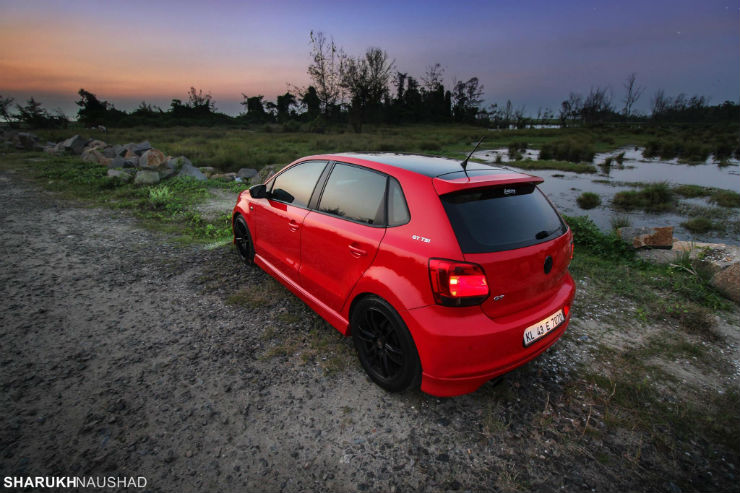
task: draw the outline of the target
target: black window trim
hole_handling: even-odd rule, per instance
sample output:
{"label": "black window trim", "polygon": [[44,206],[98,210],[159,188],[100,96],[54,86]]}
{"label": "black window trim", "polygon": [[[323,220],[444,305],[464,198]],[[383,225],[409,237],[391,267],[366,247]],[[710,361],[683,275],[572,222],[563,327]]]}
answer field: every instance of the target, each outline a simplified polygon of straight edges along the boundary
{"label": "black window trim", "polygon": [[268,191],[271,195],[276,180],[279,176],[296,167],[304,163],[315,162],[319,163],[324,162],[324,168],[320,174],[319,177],[309,198],[308,204],[305,206],[298,205],[280,200],[273,197],[268,197],[269,200],[306,210],[314,210],[310,208],[320,184],[322,184],[321,188],[323,192],[322,180],[325,180],[327,169],[334,163],[328,160],[312,159],[308,159],[296,163],[282,170],[277,174],[270,178],[270,185]]}

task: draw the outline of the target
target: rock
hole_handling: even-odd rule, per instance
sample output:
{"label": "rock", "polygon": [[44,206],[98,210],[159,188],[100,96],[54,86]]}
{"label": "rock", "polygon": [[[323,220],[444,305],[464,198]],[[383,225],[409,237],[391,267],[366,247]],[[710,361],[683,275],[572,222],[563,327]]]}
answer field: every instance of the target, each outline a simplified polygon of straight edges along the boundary
{"label": "rock", "polygon": [[107,176],[111,178],[115,178],[125,183],[129,182],[132,178],[131,174],[128,173],[119,169],[109,169],[107,172]]}
{"label": "rock", "polygon": [[740,262],[737,262],[719,271],[710,279],[710,284],[725,296],[740,305]]}
{"label": "rock", "polygon": [[137,144],[135,144],[131,150],[137,155],[140,156],[144,154],[144,153],[152,148],[151,144],[147,141]]}
{"label": "rock", "polygon": [[103,148],[101,152],[102,152],[104,156],[108,158],[112,158],[119,157],[113,146],[108,146],[104,148]]}
{"label": "rock", "polygon": [[150,185],[159,183],[160,179],[159,175],[157,171],[149,170],[139,170],[136,174],[134,179],[134,183],[140,185]]}
{"label": "rock", "polygon": [[113,158],[112,158],[108,164],[109,169],[110,168],[123,168],[125,165],[126,160],[122,157],[121,156],[117,156]]}
{"label": "rock", "polygon": [[110,159],[105,157],[98,149],[87,149],[82,153],[81,157],[83,161],[106,165],[110,162]]}
{"label": "rock", "polygon": [[107,145],[104,141],[95,139],[89,142],[86,146],[87,149],[103,149],[108,146]]}
{"label": "rock", "polygon": [[83,151],[87,144],[91,140],[82,137],[78,135],[74,135],[62,143],[62,147],[66,152],[70,152],[74,154],[80,155]]}
{"label": "rock", "polygon": [[107,133],[107,129],[106,127],[102,125],[98,125],[96,128],[96,129],[105,133]]}
{"label": "rock", "polygon": [[247,180],[253,177],[258,173],[256,169],[250,168],[241,168],[236,174],[237,177],[241,178],[246,181]]}
{"label": "rock", "polygon": [[138,167],[139,163],[139,159],[138,157],[134,155],[134,156],[126,158],[124,158],[124,168],[134,168]]}
{"label": "rock", "polygon": [[164,164],[157,169],[160,177],[160,180],[164,180],[169,178],[177,174],[177,170],[174,169],[169,167]]}
{"label": "rock", "polygon": [[145,169],[157,169],[166,162],[166,158],[164,154],[160,151],[152,148],[143,152],[139,158],[138,167]]}
{"label": "rock", "polygon": [[224,181],[234,181],[235,177],[233,173],[221,173],[217,174],[210,175],[210,179]]}
{"label": "rock", "polygon": [[647,227],[626,227],[617,229],[617,235],[624,241],[630,244],[636,249],[648,247],[649,248],[658,248],[671,249],[673,246],[673,227],[671,226],[653,228]]}
{"label": "rock", "polygon": [[12,137],[12,141],[16,148],[20,150],[33,150],[38,143],[38,138],[35,134],[28,132],[17,132]]}
{"label": "rock", "polygon": [[198,168],[204,173],[207,178],[209,178],[216,173],[216,169],[213,167],[207,166],[203,166]]}
{"label": "rock", "polygon": [[191,164],[187,163],[182,165],[179,172],[177,176],[180,177],[188,177],[193,178],[199,181],[203,181],[206,180],[206,176],[197,168]]}
{"label": "rock", "polygon": [[264,167],[255,175],[249,180],[249,184],[252,185],[261,184],[265,182],[275,175],[275,165],[269,165]]}
{"label": "rock", "polygon": [[187,164],[193,166],[190,160],[184,156],[180,156],[175,158],[170,157],[166,162],[165,165],[170,168],[179,171],[183,165]]}

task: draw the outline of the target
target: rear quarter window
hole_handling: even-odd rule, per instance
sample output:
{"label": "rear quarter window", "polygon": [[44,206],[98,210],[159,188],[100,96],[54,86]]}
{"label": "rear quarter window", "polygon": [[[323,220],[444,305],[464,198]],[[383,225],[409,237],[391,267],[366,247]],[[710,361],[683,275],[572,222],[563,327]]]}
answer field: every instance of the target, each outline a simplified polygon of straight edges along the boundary
{"label": "rear quarter window", "polygon": [[551,240],[567,231],[567,227],[544,194],[534,184],[518,184],[463,191],[444,195],[440,198],[457,238],[463,253],[485,253],[520,248]]}

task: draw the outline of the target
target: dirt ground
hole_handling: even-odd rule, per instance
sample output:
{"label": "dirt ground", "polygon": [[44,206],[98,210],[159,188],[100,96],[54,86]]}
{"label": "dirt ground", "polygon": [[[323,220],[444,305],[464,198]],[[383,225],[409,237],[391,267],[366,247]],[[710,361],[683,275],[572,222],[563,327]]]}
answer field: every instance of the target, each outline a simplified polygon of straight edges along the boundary
{"label": "dirt ground", "polygon": [[63,202],[8,171],[0,172],[0,342],[0,473],[4,476],[146,476],[148,491],[600,491],[729,491],[736,487],[739,463],[721,449],[714,456],[703,453],[706,444],[697,444],[696,451],[667,451],[646,442],[637,430],[608,428],[594,403],[599,391],[579,376],[578,367],[594,360],[595,340],[609,326],[603,321],[577,318],[564,338],[542,357],[512,373],[499,385],[487,384],[471,395],[441,400],[417,391],[390,395],[371,383],[357,363],[352,345],[279,287],[261,301],[253,294],[273,282],[261,271],[240,265],[230,245],[212,249],[177,243],[165,235],[143,229],[127,214]]}

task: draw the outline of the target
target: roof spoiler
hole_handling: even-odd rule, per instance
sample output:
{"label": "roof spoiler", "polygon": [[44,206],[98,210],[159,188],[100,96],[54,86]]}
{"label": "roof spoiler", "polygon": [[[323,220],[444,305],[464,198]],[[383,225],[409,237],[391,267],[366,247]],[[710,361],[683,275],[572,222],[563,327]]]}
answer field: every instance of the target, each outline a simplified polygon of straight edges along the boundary
{"label": "roof spoiler", "polygon": [[541,183],[545,180],[540,177],[526,174],[512,172],[514,173],[495,174],[491,174],[458,178],[447,180],[440,177],[433,178],[433,184],[438,194],[442,195],[463,190],[520,183],[528,183],[537,184]]}

